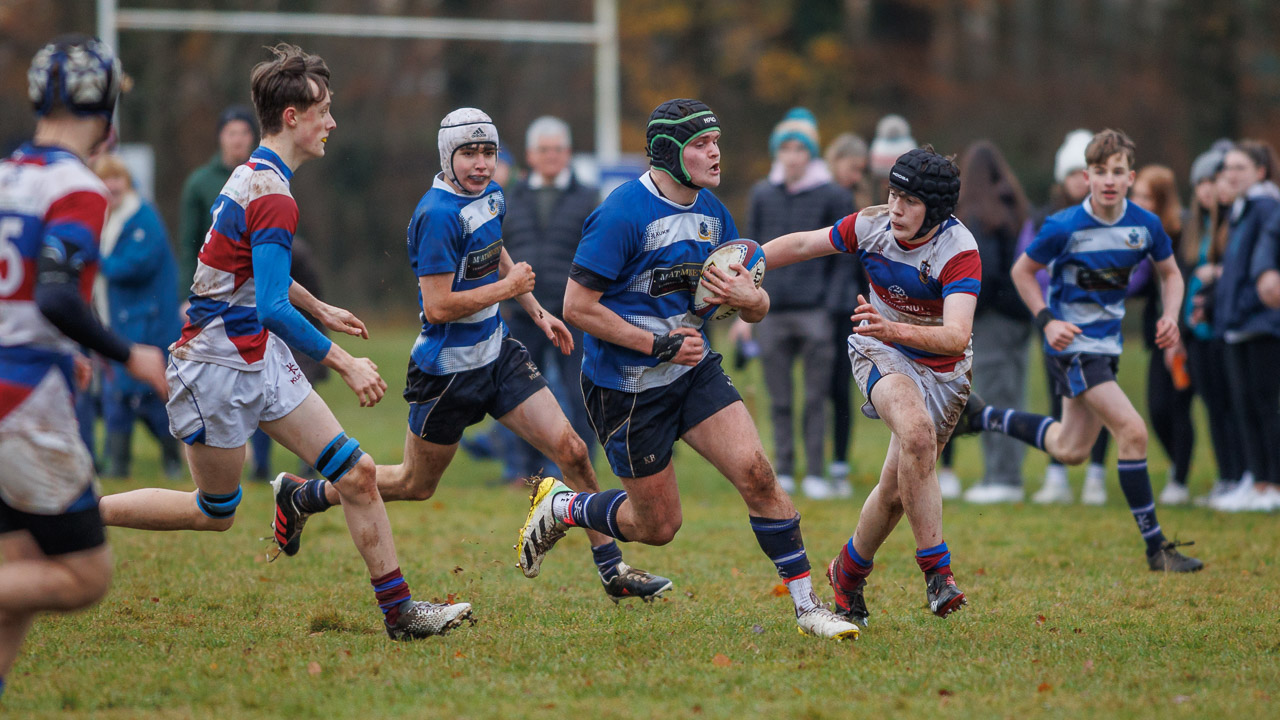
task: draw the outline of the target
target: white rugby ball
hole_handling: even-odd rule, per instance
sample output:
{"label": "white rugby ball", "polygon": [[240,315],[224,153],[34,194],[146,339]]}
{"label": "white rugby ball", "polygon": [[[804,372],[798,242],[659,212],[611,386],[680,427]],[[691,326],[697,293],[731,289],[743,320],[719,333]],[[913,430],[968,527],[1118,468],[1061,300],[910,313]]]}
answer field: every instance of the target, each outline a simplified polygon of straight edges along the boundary
{"label": "white rugby ball", "polygon": [[721,244],[711,253],[703,265],[693,297],[692,313],[707,320],[718,320],[731,317],[738,312],[738,308],[727,305],[712,304],[707,301],[714,293],[706,288],[701,281],[710,266],[714,265],[727,275],[734,276],[738,273],[729,267],[734,264],[742,264],[751,275],[756,287],[761,287],[766,268],[765,257],[759,244],[751,240],[742,238]]}

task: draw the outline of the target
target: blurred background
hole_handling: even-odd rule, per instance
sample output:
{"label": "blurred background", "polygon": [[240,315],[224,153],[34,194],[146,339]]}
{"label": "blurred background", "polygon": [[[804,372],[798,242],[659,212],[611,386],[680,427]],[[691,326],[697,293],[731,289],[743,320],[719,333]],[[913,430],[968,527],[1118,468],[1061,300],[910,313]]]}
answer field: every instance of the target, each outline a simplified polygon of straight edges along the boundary
{"label": "blurred background", "polygon": [[[1140,165],[1156,161],[1174,167],[1185,196],[1188,164],[1217,137],[1256,137],[1280,145],[1280,3],[1256,0],[778,0],[768,2],[616,0],[618,65],[618,146],[624,158],[642,153],[644,123],[652,107],[669,97],[694,96],[706,101],[722,116],[725,176],[719,194],[736,216],[744,214],[748,189],[769,171],[768,134],[789,107],[805,105],[817,116],[823,146],[840,132],[853,131],[871,141],[878,118],[893,112],[908,118],[915,140],[958,154],[974,139],[990,138],[1003,150],[1035,205],[1043,202],[1053,178],[1054,153],[1072,128],[1121,127],[1138,142]],[[176,229],[182,180],[214,153],[217,116],[229,103],[248,103],[248,71],[267,55],[262,46],[288,40],[324,57],[332,68],[336,123],[326,159],[303,168],[293,183],[302,211],[299,232],[310,240],[333,300],[359,310],[386,309],[385,320],[414,318],[414,280],[403,265],[406,221],[439,165],[435,142],[438,119],[456,106],[477,105],[493,116],[513,157],[522,162],[525,127],[540,114],[563,116],[572,127],[575,150],[589,167],[597,150],[596,49],[590,44],[331,37],[315,34],[120,29],[117,48],[135,85],[120,106],[121,141],[150,147],[154,158],[152,193],[168,226]],[[487,20],[529,20],[588,25],[594,22],[601,3],[587,0],[465,2],[461,0],[119,0],[120,9],[231,10]],[[99,8],[94,0],[0,0],[0,144],[6,153],[30,135],[34,123],[25,96],[26,68],[37,47],[62,31],[97,32]]]}

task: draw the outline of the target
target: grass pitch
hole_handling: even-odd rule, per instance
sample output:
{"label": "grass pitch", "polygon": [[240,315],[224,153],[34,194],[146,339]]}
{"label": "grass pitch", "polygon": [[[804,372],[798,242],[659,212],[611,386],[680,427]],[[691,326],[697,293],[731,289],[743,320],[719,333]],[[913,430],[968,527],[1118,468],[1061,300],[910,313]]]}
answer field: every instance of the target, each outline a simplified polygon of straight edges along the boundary
{"label": "grass pitch", "polygon": [[[479,623],[431,641],[397,645],[386,639],[364,570],[336,510],[309,521],[299,556],[266,564],[271,502],[268,486],[247,483],[236,526],[225,534],[109,532],[118,567],[114,587],[102,604],[84,613],[39,619],[9,680],[0,716],[30,718],[563,718],[922,717],[1271,717],[1280,686],[1276,517],[1182,508],[1158,510],[1166,533],[1198,541],[1192,551],[1208,564],[1201,574],[1173,577],[1146,571],[1141,544],[1111,470],[1110,501],[1106,508],[946,505],[944,529],[969,607],[943,621],[928,613],[908,527],[901,527],[880,552],[866,596],[873,615],[859,642],[838,644],[797,634],[788,597],[748,529],[745,509],[731,486],[685,446],[676,447],[684,507],[684,529],[667,547],[624,546],[629,563],[672,577],[676,586],[661,602],[612,604],[598,586],[584,534],[574,532],[553,551],[535,581],[520,575],[512,546],[527,507],[526,493],[492,485],[500,467],[459,455],[431,501],[388,505],[403,569],[416,597],[469,600]],[[377,408],[362,410],[336,377],[321,388],[350,432],[383,463],[400,458],[406,407],[399,394],[412,328],[377,328],[367,347],[394,391]],[[855,498],[822,503],[797,498],[815,576],[848,535],[879,468],[888,437],[882,423],[855,419]],[[154,446],[139,432],[134,480],[104,483],[104,492],[161,484]],[[735,378],[753,412],[764,424],[766,403],[757,365]],[[1140,399],[1145,357],[1135,341],[1122,366],[1122,383]],[[956,466],[967,485],[982,472],[978,443],[961,441]],[[1205,492],[1215,471],[1203,431],[1191,486]],[[1030,452],[1024,471],[1032,490],[1037,486],[1045,459]],[[1033,358],[1030,407],[1043,407],[1043,387]],[[1153,483],[1159,491],[1168,461],[1152,447]],[[294,461],[276,449],[277,469],[293,469]],[[600,461],[602,485],[618,486]]]}

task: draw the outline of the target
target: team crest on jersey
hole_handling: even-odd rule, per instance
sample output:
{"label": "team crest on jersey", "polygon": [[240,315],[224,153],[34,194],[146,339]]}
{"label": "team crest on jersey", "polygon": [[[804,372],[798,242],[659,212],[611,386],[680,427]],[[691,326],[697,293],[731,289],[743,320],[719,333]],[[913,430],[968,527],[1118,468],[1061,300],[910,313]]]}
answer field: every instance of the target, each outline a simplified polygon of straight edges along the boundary
{"label": "team crest on jersey", "polygon": [[503,241],[499,239],[487,247],[468,253],[465,260],[463,276],[464,280],[478,280],[498,270],[503,245]]}
{"label": "team crest on jersey", "polygon": [[698,232],[698,236],[700,240],[711,240],[711,231],[708,224],[705,220],[699,221]]}
{"label": "team crest on jersey", "polygon": [[1126,241],[1127,244],[1130,248],[1137,249],[1142,246],[1142,238],[1136,229],[1132,229],[1128,235]]}
{"label": "team crest on jersey", "polygon": [[920,262],[918,270],[918,276],[922,285],[928,285],[931,278],[931,266],[927,259]]}
{"label": "team crest on jersey", "polygon": [[652,297],[659,297],[676,292],[694,290],[702,269],[702,263],[685,263],[671,267],[652,269],[648,294]]}
{"label": "team crest on jersey", "polygon": [[488,199],[487,207],[491,215],[497,215],[499,210],[498,205],[497,198],[496,194],[491,194]]}

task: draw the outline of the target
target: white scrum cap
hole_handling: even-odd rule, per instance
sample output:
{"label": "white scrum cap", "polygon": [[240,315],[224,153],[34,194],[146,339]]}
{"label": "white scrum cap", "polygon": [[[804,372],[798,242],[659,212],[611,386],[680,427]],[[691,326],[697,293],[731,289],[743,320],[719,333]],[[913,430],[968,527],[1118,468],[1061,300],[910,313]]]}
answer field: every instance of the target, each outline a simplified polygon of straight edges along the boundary
{"label": "white scrum cap", "polygon": [[499,136],[495,125],[487,114],[477,108],[465,107],[452,111],[442,119],[438,135],[438,144],[441,168],[446,178],[456,186],[461,188],[453,168],[453,156],[460,147],[472,144],[492,144],[496,150],[499,145]]}

